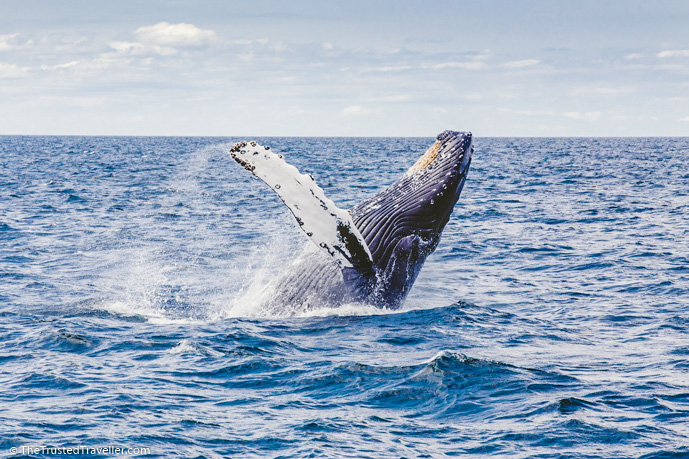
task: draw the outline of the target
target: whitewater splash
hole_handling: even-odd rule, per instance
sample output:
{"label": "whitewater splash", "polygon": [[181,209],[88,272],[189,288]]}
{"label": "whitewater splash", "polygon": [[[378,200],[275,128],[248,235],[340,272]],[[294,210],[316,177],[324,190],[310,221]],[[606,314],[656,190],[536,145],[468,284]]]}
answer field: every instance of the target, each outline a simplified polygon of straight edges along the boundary
{"label": "whitewater splash", "polygon": [[[246,238],[234,231],[218,231],[214,224],[218,211],[218,204],[213,202],[217,195],[210,191],[208,177],[213,173],[215,161],[226,161],[227,143],[198,149],[173,171],[167,183],[160,184],[161,204],[154,211],[168,219],[160,226],[147,225],[136,238],[125,231],[119,231],[117,244],[91,256],[101,258],[105,268],[99,278],[99,290],[106,292],[105,297],[93,302],[95,307],[118,315],[142,318],[153,323],[206,322],[238,317],[257,318],[376,315],[394,312],[367,304],[351,303],[336,308],[326,307],[305,311],[298,305],[285,304],[279,311],[265,309],[266,299],[271,297],[276,276],[285,270],[285,260],[294,260],[294,254],[304,250],[302,236],[284,212],[275,212],[274,218],[261,221],[260,232],[253,228],[254,237]],[[239,194],[235,194],[228,203],[231,210],[257,204],[240,202]],[[255,197],[262,202],[265,191],[253,181],[241,185],[256,188]],[[184,224],[183,216],[193,216],[196,220],[193,225]],[[230,183],[236,177],[227,177],[222,183]],[[146,215],[145,221],[151,221],[156,215]]]}

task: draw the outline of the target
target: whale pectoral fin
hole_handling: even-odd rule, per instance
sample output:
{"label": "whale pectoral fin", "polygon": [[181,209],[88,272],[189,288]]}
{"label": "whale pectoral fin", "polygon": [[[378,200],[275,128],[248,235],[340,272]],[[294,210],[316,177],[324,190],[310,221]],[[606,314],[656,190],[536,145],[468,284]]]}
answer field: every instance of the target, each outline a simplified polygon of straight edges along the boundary
{"label": "whale pectoral fin", "polygon": [[240,142],[232,147],[230,153],[235,160],[274,190],[296,218],[301,230],[308,236],[310,240],[336,261],[341,268],[353,268],[360,273],[367,275],[373,271],[372,257],[367,245],[353,221],[349,212],[337,207],[333,201],[326,197],[324,192],[315,182],[312,176],[300,173],[297,168],[286,163],[281,155],[273,153],[269,149],[254,142]]}

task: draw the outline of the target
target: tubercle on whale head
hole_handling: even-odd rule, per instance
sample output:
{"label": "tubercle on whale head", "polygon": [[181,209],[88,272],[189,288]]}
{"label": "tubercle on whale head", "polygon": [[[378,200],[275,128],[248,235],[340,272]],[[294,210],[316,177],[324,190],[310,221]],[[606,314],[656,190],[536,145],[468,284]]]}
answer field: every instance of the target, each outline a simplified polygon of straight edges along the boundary
{"label": "tubercle on whale head", "polygon": [[410,173],[418,172],[427,168],[437,157],[441,145],[439,141],[435,141],[427,150],[408,171]]}
{"label": "tubercle on whale head", "polygon": [[437,139],[407,172],[407,174],[412,174],[422,172],[428,169],[444,165],[459,165],[460,172],[464,172],[473,152],[473,137],[471,132],[460,132],[447,130],[437,135]]}

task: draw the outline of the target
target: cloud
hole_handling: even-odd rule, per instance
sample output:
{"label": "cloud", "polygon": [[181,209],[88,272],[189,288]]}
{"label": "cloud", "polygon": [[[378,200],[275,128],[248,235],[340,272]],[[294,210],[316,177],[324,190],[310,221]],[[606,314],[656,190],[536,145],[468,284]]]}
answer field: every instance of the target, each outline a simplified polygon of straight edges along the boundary
{"label": "cloud", "polygon": [[22,40],[17,32],[12,34],[0,34],[0,52],[14,50],[14,49],[31,47],[34,44],[32,39],[26,40],[27,39]]}
{"label": "cloud", "polygon": [[[134,33],[136,40],[132,41],[116,40],[108,42],[108,46],[114,50],[116,55],[137,56],[169,56],[177,54],[179,48],[199,47],[210,43],[216,39],[215,31],[202,29],[192,24],[181,23],[177,24],[171,24],[164,21],[153,25],[139,27]],[[245,40],[233,44],[247,45],[257,43],[266,43],[268,39],[255,41]]]}
{"label": "cloud", "polygon": [[141,42],[166,47],[176,47],[201,46],[213,41],[216,36],[215,32],[211,30],[202,29],[192,24],[182,23],[176,24],[172,24],[165,22],[161,22],[150,26],[142,26],[135,31],[135,34]]}
{"label": "cloud", "polygon": [[539,64],[541,60],[530,59],[528,60],[511,61],[503,64],[502,63],[502,67],[509,68],[522,68]]}
{"label": "cloud", "polygon": [[584,113],[580,112],[567,112],[563,113],[563,116],[574,119],[579,120],[584,120],[595,121],[599,119],[602,115],[602,113],[598,111],[593,112],[588,112]]}
{"label": "cloud", "polygon": [[689,122],[689,116],[685,116],[687,117],[679,118],[678,121],[685,122]]}
{"label": "cloud", "polygon": [[473,61],[467,62],[448,62],[436,64],[431,67],[434,69],[459,68],[470,70],[480,70],[486,67],[485,63],[481,62]]}
{"label": "cloud", "polygon": [[15,64],[9,64],[0,62],[0,78],[18,78],[24,76],[28,71],[28,67],[21,67]]}
{"label": "cloud", "polygon": [[14,46],[14,42],[18,34],[14,33],[16,34],[12,34],[0,35],[0,51],[4,51],[9,50]]}
{"label": "cloud", "polygon": [[375,71],[380,72],[392,72],[409,70],[414,68],[413,66],[405,65],[398,65],[396,66],[386,66],[378,67],[374,68]]}
{"label": "cloud", "polygon": [[630,53],[632,54],[628,54],[623,58],[626,60],[638,60],[643,58],[642,54],[636,53]]}
{"label": "cloud", "polygon": [[153,55],[169,56],[177,53],[177,50],[173,48],[154,45],[146,45],[138,42],[114,41],[109,43],[110,47],[120,54],[127,54],[136,56]]}
{"label": "cloud", "polygon": [[657,57],[661,58],[676,57],[689,57],[689,50],[665,50],[658,53]]}
{"label": "cloud", "polygon": [[74,60],[66,63],[59,64],[53,65],[44,65],[40,66],[40,69],[45,71],[48,70],[62,70],[79,66],[82,62],[83,61],[78,60]]}

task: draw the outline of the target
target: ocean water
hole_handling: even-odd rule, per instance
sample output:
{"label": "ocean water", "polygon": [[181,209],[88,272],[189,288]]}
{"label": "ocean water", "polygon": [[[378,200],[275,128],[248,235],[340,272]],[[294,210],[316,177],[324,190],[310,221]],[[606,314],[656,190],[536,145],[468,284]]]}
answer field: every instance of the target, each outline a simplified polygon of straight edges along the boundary
{"label": "ocean water", "polygon": [[[257,301],[266,283],[280,272],[306,242],[286,208],[268,188],[237,165],[226,153],[236,138],[50,137],[0,137],[0,457],[53,457],[59,452],[26,447],[149,448],[131,457],[353,457],[436,457],[689,458],[689,138],[549,139],[515,138],[475,139],[475,153],[467,184],[436,252],[430,256],[402,310],[389,312],[357,304],[290,317],[263,314]],[[393,181],[430,145],[432,138],[256,138],[314,177],[330,198],[346,209]],[[68,457],[114,457],[114,452],[82,452]]]}

